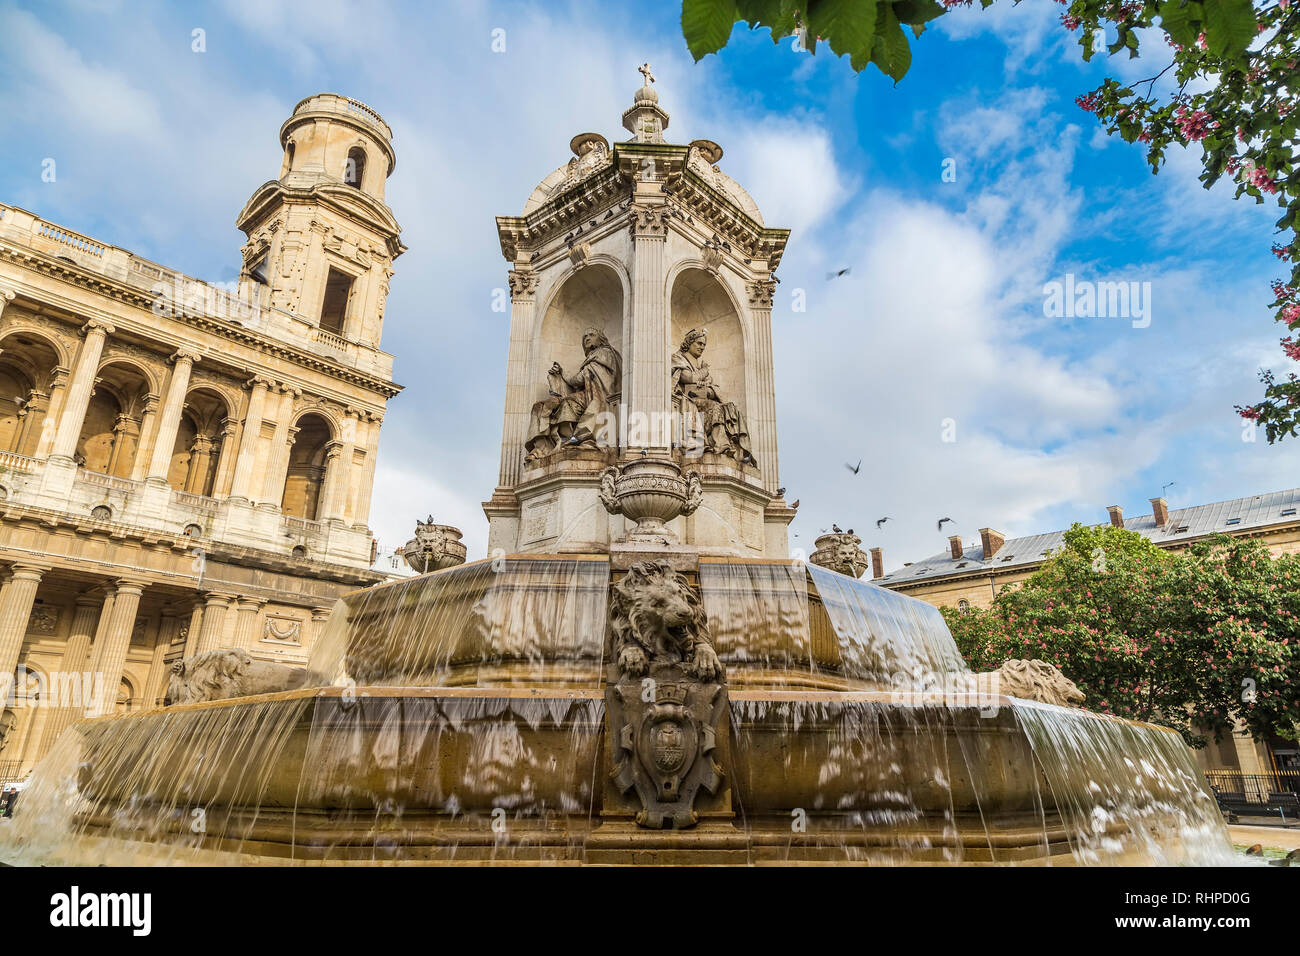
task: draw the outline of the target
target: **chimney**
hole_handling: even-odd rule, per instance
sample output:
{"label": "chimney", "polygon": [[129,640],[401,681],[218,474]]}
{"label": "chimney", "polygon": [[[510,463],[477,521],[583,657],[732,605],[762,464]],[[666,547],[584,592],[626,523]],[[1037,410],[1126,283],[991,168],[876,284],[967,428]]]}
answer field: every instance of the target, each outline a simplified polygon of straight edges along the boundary
{"label": "chimney", "polygon": [[884,576],[883,563],[883,553],[881,547],[874,547],[870,549],[872,572],[872,578],[877,579]]}
{"label": "chimney", "polygon": [[1155,524],[1158,528],[1162,528],[1167,524],[1169,516],[1167,502],[1164,496],[1150,499],[1153,510],[1153,515]]}
{"label": "chimney", "polygon": [[960,560],[963,555],[963,549],[962,540],[960,535],[953,535],[948,538],[950,545],[950,549],[951,557],[955,560]]}
{"label": "chimney", "polygon": [[994,556],[1003,545],[1005,538],[1001,533],[989,528],[980,528],[983,560],[988,561]]}
{"label": "chimney", "polygon": [[1107,508],[1111,526],[1120,528],[1124,528],[1123,510],[1121,506],[1117,505],[1112,505]]}

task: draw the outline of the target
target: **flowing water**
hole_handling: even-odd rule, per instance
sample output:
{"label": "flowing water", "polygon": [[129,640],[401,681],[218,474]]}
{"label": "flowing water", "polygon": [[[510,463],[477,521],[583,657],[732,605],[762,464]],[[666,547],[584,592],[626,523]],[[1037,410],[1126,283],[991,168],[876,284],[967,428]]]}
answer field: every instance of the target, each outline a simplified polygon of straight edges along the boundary
{"label": "flowing water", "polygon": [[[519,558],[470,565],[359,592],[341,602],[312,652],[313,690],[78,722],[39,764],[9,826],[0,829],[0,860],[11,863],[390,862],[607,862],[598,847],[630,839],[606,813],[609,772],[605,734],[605,627],[610,570],[607,558]],[[731,703],[724,764],[733,815],[708,830],[732,863],[798,860],[892,863],[1233,863],[1224,824],[1188,749],[1174,732],[1068,709],[979,694],[936,608],[833,572],[788,563],[702,559],[697,578],[715,646],[727,667]]]}

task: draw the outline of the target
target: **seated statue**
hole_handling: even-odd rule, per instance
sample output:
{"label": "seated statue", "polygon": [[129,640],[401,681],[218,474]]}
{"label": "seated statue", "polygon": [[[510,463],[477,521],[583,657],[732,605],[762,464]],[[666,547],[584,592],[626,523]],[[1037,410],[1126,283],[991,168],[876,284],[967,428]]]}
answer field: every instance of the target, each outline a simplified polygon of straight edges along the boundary
{"label": "seated statue", "polygon": [[[749,438],[742,414],[734,403],[723,401],[712,379],[708,364],[701,360],[707,341],[707,329],[692,329],[686,335],[679,349],[672,357],[672,386],[674,396],[680,398],[682,414],[687,426],[687,451],[693,443],[697,448],[734,458],[739,464],[758,467],[749,445]],[[693,407],[698,413],[698,433],[692,422],[687,407]]]}
{"label": "seated statue", "polygon": [[[526,461],[531,462],[545,458],[561,446],[595,445],[597,433],[602,425],[602,415],[613,412],[610,396],[621,391],[621,356],[611,345],[603,331],[589,327],[583,334],[584,361],[575,375],[566,376],[559,362],[553,363],[548,374],[549,396],[533,405],[529,436],[525,443]],[[613,419],[603,421],[612,438]]]}

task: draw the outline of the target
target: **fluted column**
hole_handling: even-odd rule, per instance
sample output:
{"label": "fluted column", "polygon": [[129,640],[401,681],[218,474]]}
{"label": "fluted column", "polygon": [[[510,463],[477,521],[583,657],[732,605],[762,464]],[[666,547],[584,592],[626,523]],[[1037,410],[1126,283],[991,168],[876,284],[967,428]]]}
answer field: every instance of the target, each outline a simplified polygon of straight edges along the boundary
{"label": "fluted column", "polygon": [[355,467],[355,449],[360,413],[356,408],[347,408],[345,412],[341,428],[337,460],[330,470],[336,472],[332,479],[327,475],[327,480],[331,485],[331,494],[324,504],[323,517],[327,520],[345,520],[347,513],[347,507],[353,482]]}
{"label": "fluted column", "polygon": [[262,428],[266,396],[272,384],[268,379],[258,377],[250,380],[247,385],[250,389],[250,400],[242,431],[240,446],[235,469],[230,497],[249,500],[255,486],[254,465]]}
{"label": "fluted column", "polygon": [[377,459],[378,443],[382,419],[373,413],[366,413],[366,434],[364,444],[366,458],[362,466],[356,493],[352,522],[355,529],[368,529]]}
{"label": "fluted column", "polygon": [[101,692],[92,709],[91,716],[101,716],[113,712],[122,678],[124,665],[145,582],[129,579],[121,579],[116,582],[115,599],[102,637],[92,649],[90,671],[102,676]]}
{"label": "fluted column", "polygon": [[[747,396],[751,416],[750,430],[755,434],[756,442],[754,450],[763,484],[773,494],[779,486],[776,435],[776,416],[771,335],[771,313],[776,281],[766,278],[748,283],[749,302],[755,338],[753,367],[759,370],[759,376]],[[747,382],[752,378],[747,373]]]}
{"label": "fluted column", "polygon": [[84,716],[92,703],[93,673],[87,666],[93,635],[98,627],[105,604],[104,598],[84,593],[76,599],[71,627],[60,665],[61,675],[59,681],[50,681],[50,691],[61,695],[48,702],[53,709],[47,716],[37,753],[41,756],[48,752],[65,729],[77,720]]}
{"label": "fluted column", "polygon": [[38,564],[19,563],[12,566],[9,577],[0,588],[0,700],[7,698],[12,686],[38,587],[43,576],[51,568]]}
{"label": "fluted column", "polygon": [[148,475],[149,480],[167,482],[175,444],[194,363],[201,357],[192,350],[180,349],[170,357],[173,369],[159,416]]}
{"label": "fluted column", "polygon": [[57,367],[52,370],[50,381],[48,408],[41,427],[41,433],[33,455],[36,459],[44,459],[48,457],[54,445],[58,429],[58,424],[65,401],[70,372],[67,368]]}
{"label": "fluted column", "polygon": [[180,619],[174,609],[165,609],[161,615],[160,626],[153,650],[144,688],[142,692],[142,698],[145,708],[157,707],[158,700],[164,696],[167,680],[168,671],[165,660],[168,651],[175,637]]}
{"label": "fluted column", "polygon": [[341,496],[340,487],[346,479],[347,464],[343,456],[344,450],[344,443],[340,441],[332,441],[326,446],[325,473],[322,482],[317,511],[317,520],[333,520],[339,517],[337,499]]}
{"label": "fluted column", "polygon": [[232,595],[210,592],[206,598],[202,615],[202,625],[195,654],[204,653],[222,648],[227,613],[233,598]]}
{"label": "fluted column", "polygon": [[266,601],[241,596],[237,600],[236,618],[233,645],[237,649],[251,650],[257,641],[256,626],[260,610]]}
{"label": "fluted column", "polygon": [[529,421],[532,391],[537,385],[528,380],[527,360],[534,327],[537,278],[531,270],[516,268],[507,274],[512,304],[506,380],[505,413],[502,454],[499,476],[499,486],[512,489],[520,481],[524,456],[524,444]]}
{"label": "fluted column", "polygon": [[222,430],[222,438],[212,492],[212,497],[224,497],[228,495],[233,479],[233,470],[238,454],[238,445],[236,438],[239,428],[237,421],[228,418],[223,421]]}
{"label": "fluted column", "polygon": [[157,394],[151,393],[145,396],[140,422],[140,443],[136,451],[131,477],[134,480],[142,480],[147,477],[156,446],[157,430],[155,426],[158,415],[160,399]]}
{"label": "fluted column", "polygon": [[90,320],[81,329],[84,340],[78,354],[65,397],[58,427],[51,452],[51,456],[71,459],[75,453],[94,385],[99,363],[107,336],[116,330],[111,324],[98,320]]}
{"label": "fluted column", "polygon": [[204,605],[203,601],[196,601],[190,612],[188,629],[182,654],[182,659],[187,659],[198,653],[198,649],[203,617]]}
{"label": "fluted column", "polygon": [[667,215],[665,206],[634,206],[632,229],[634,241],[633,270],[633,295],[630,342],[626,343],[624,396],[628,415],[627,430],[629,434],[640,434],[648,437],[647,447],[665,453],[669,450],[671,403],[669,366],[670,334],[665,296],[665,249],[667,230]]}
{"label": "fluted column", "polygon": [[291,427],[294,403],[301,394],[301,390],[291,386],[283,385],[279,389],[276,424],[260,497],[261,506],[278,510],[282,501],[291,447],[297,429]]}

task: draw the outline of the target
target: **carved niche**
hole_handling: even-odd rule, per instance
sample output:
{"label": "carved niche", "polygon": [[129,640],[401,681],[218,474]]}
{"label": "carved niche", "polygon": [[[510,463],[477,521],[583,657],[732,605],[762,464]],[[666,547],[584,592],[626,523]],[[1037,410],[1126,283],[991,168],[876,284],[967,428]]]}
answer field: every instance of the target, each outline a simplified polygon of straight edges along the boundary
{"label": "carved niche", "polygon": [[726,739],[727,693],[723,668],[711,644],[706,613],[688,580],[663,561],[636,562],[611,590],[609,628],[612,663],[606,694],[613,784],[620,794],[635,794],[641,808],[635,813],[636,825],[650,829],[679,829],[693,827],[700,820],[694,804],[701,789],[715,796],[721,795],[725,773],[715,758]]}

